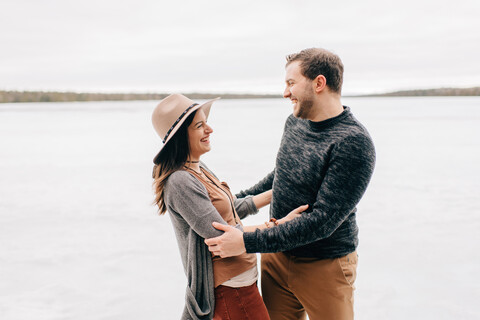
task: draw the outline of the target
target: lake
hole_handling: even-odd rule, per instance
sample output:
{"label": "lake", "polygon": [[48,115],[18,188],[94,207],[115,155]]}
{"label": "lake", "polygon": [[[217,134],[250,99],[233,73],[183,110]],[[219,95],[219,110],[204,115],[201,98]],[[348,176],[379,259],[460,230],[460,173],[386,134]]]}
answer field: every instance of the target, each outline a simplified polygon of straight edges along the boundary
{"label": "lake", "polygon": [[[183,308],[185,279],[170,219],[156,214],[151,187],[152,160],[161,143],[151,125],[151,113],[157,101],[130,101],[126,102],[97,102],[0,104],[0,316],[1,320],[48,319],[97,320],[162,319],[178,319]],[[394,98],[345,98],[341,100],[369,130],[377,149],[377,164],[370,186],[358,207],[357,220],[360,228],[359,263],[355,297],[356,319],[479,319],[480,313],[476,305],[480,297],[480,232],[480,141],[480,97],[398,97]],[[214,130],[211,137],[212,149],[203,159],[215,173],[235,191],[251,186],[272,170],[285,120],[292,111],[289,101],[282,99],[259,100],[221,100],[213,104],[209,121]],[[268,209],[262,209],[258,215],[245,219],[245,224],[262,223],[268,219]]]}

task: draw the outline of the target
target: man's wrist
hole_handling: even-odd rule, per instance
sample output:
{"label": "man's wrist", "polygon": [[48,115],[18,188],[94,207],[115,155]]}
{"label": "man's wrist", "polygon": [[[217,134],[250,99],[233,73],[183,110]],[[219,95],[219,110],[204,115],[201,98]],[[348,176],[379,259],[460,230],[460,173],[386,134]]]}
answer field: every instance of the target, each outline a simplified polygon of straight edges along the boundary
{"label": "man's wrist", "polygon": [[259,251],[257,251],[256,238],[256,234],[258,231],[258,230],[255,232],[244,232],[243,235],[243,244],[246,251],[246,253],[255,253]]}

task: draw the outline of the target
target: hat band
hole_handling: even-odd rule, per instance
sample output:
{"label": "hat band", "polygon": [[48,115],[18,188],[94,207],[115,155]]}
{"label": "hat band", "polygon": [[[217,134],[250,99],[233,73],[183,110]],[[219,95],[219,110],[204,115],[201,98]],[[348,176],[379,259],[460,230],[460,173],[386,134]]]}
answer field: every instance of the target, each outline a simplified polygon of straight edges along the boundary
{"label": "hat band", "polygon": [[188,107],[179,117],[174,123],[171,127],[167,132],[167,133],[162,141],[165,145],[165,142],[169,136],[172,131],[175,127],[181,120],[186,114],[187,112],[195,106],[199,104],[198,103],[194,103]]}

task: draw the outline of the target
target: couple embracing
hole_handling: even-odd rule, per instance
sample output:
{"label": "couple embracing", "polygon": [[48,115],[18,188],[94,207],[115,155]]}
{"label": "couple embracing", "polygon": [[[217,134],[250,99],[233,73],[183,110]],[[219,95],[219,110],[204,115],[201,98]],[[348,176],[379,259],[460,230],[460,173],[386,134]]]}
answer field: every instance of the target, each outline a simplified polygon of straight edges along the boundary
{"label": "couple embracing", "polygon": [[[182,95],[174,94],[162,100],[153,112],[152,120],[155,129],[163,141],[163,146],[155,158],[153,174],[156,200],[161,215],[168,211],[173,224],[187,280],[186,299],[182,319],[305,319],[306,315],[311,319],[353,319],[354,289],[357,265],[358,228],[356,221],[356,207],[369,183],[375,165],[375,150],[368,132],[353,115],[349,107],[342,105],[340,100],[343,77],[343,64],[338,56],[324,49],[312,48],[287,56],[284,97],[293,102],[293,114],[287,118],[274,170],[254,186],[235,195],[201,160],[201,156],[211,149],[209,137],[213,131],[207,122],[213,100],[200,105]],[[270,220],[260,225],[244,226],[240,220],[270,203]],[[261,297],[257,286],[257,252],[261,253]]]}

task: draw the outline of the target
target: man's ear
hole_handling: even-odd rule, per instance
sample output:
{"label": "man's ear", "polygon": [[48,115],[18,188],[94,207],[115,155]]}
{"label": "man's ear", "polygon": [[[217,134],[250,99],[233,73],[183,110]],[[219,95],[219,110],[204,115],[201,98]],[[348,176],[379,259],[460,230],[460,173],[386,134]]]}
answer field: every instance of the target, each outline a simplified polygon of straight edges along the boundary
{"label": "man's ear", "polygon": [[317,93],[319,93],[323,91],[327,85],[327,82],[325,76],[321,75],[318,75],[313,81],[314,91]]}

